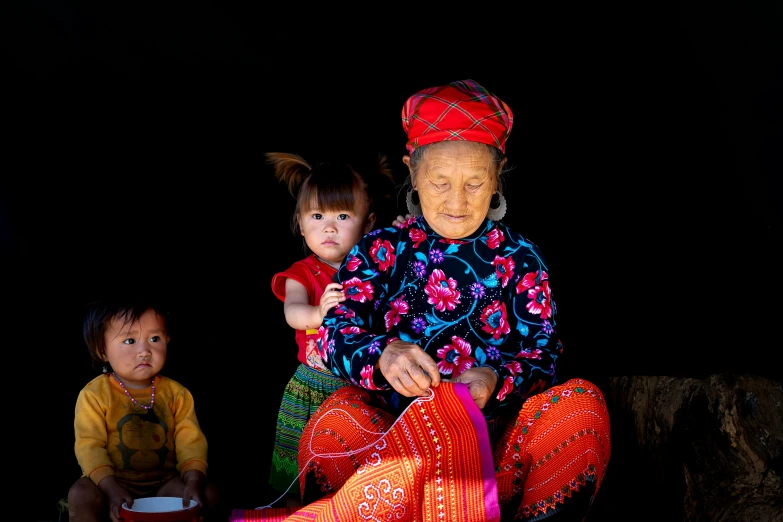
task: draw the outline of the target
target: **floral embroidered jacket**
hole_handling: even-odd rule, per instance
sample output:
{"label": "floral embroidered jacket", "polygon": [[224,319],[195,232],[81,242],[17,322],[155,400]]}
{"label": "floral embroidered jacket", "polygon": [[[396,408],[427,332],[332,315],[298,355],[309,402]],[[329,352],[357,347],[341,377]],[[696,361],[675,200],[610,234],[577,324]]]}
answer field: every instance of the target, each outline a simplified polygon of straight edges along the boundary
{"label": "floral embroidered jacket", "polygon": [[434,232],[421,216],[398,226],[371,231],[354,247],[341,266],[334,280],[342,284],[347,300],[329,311],[320,327],[318,345],[321,357],[335,374],[374,392],[377,399],[390,411],[398,413],[412,400],[397,394],[374,368],[385,346],[396,339],[418,344],[436,361],[443,379],[453,378],[473,366],[490,366],[499,376],[494,398],[482,411],[492,429],[493,421],[516,412],[524,399],[557,383],[555,367],[562,346],[555,332],[555,308],[545,261],[538,247],[501,223],[488,220],[470,237],[459,240],[446,239]]}

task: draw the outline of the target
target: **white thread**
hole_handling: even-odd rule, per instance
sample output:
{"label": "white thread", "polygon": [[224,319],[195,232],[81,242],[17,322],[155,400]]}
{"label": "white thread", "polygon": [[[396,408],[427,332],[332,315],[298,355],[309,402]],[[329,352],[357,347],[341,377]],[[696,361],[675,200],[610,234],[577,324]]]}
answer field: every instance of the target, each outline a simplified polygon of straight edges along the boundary
{"label": "white thread", "polygon": [[[297,481],[303,472],[307,470],[307,466],[313,458],[318,457],[329,458],[347,456],[355,454],[370,448],[384,438],[400,420],[407,411],[414,405],[421,402],[429,402],[434,400],[435,390],[429,387],[430,397],[419,397],[405,408],[386,432],[381,433],[379,438],[366,446],[348,452],[334,453],[315,454],[304,464],[303,469],[299,472],[294,480],[284,492],[276,499],[267,505],[255,508],[256,510],[261,509],[270,508],[277,502],[283,498]],[[310,439],[308,443],[308,448],[312,451],[312,434],[320,421],[329,413],[341,411],[347,413],[345,410],[337,408],[328,411],[316,422],[311,431]],[[375,433],[360,426],[361,429],[372,434],[377,434]]]}

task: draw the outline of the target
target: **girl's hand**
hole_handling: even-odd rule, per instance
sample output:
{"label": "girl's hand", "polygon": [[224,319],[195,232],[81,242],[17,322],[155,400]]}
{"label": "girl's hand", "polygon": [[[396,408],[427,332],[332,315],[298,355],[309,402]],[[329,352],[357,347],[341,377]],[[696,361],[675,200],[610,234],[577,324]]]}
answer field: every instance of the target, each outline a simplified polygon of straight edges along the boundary
{"label": "girl's hand", "polygon": [[342,291],[342,285],[338,283],[329,283],[326,287],[320,300],[319,309],[319,313],[322,320],[329,310],[335,307],[346,299],[344,294]]}
{"label": "girl's hand", "polygon": [[392,221],[392,225],[399,228],[411,218],[414,217],[412,214],[407,214],[403,217],[402,215],[398,215],[396,219]]}

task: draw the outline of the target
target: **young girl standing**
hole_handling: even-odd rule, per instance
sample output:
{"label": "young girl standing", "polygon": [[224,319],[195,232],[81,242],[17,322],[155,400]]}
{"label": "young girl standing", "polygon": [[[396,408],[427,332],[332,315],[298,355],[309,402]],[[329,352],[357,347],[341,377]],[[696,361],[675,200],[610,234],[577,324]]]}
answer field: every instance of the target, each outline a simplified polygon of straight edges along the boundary
{"label": "young girl standing", "polygon": [[318,329],[327,311],[345,300],[340,284],[332,282],[333,276],[351,250],[363,235],[371,231],[376,221],[375,204],[382,186],[393,186],[393,178],[385,158],[381,156],[377,170],[371,173],[377,180],[363,176],[346,163],[324,162],[312,166],[299,155],[285,153],[266,153],[267,162],[273,164],[277,179],[287,184],[289,191],[297,200],[292,220],[292,232],[303,237],[306,256],[272,277],[272,292],[283,302],[286,321],[294,330],[300,364],[285,388],[278,416],[269,483],[277,490],[287,492],[286,505],[300,506],[297,457],[300,437],[307,420],[331,393],[348,383],[332,374],[326,367],[316,344]]}

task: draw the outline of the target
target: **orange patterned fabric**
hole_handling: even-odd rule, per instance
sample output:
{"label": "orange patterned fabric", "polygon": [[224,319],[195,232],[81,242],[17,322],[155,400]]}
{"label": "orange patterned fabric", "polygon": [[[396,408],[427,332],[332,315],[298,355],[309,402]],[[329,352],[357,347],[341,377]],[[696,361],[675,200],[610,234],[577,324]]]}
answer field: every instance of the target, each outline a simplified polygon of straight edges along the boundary
{"label": "orange patterned fabric", "polygon": [[601,485],[611,454],[611,442],[609,417],[603,394],[595,385],[582,379],[573,379],[529,398],[524,404],[515,422],[509,425],[495,449],[496,474],[499,502],[502,506],[517,505],[516,521],[555,513],[572,494],[590,481],[595,485],[593,497]]}
{"label": "orange patterned fabric", "polygon": [[301,487],[313,487],[313,478],[324,496],[297,511],[281,509],[233,510],[230,522],[279,521],[295,522],[328,521],[500,521],[500,512],[510,512],[516,521],[553,514],[582,486],[591,481],[598,492],[611,452],[608,412],[601,391],[588,381],[574,379],[534,396],[524,403],[516,421],[509,425],[493,452],[488,441],[486,423],[464,384],[441,383],[431,400],[418,400],[404,412],[396,423],[392,416],[370,405],[367,390],[349,385],[332,394],[306,425],[300,445]]}

